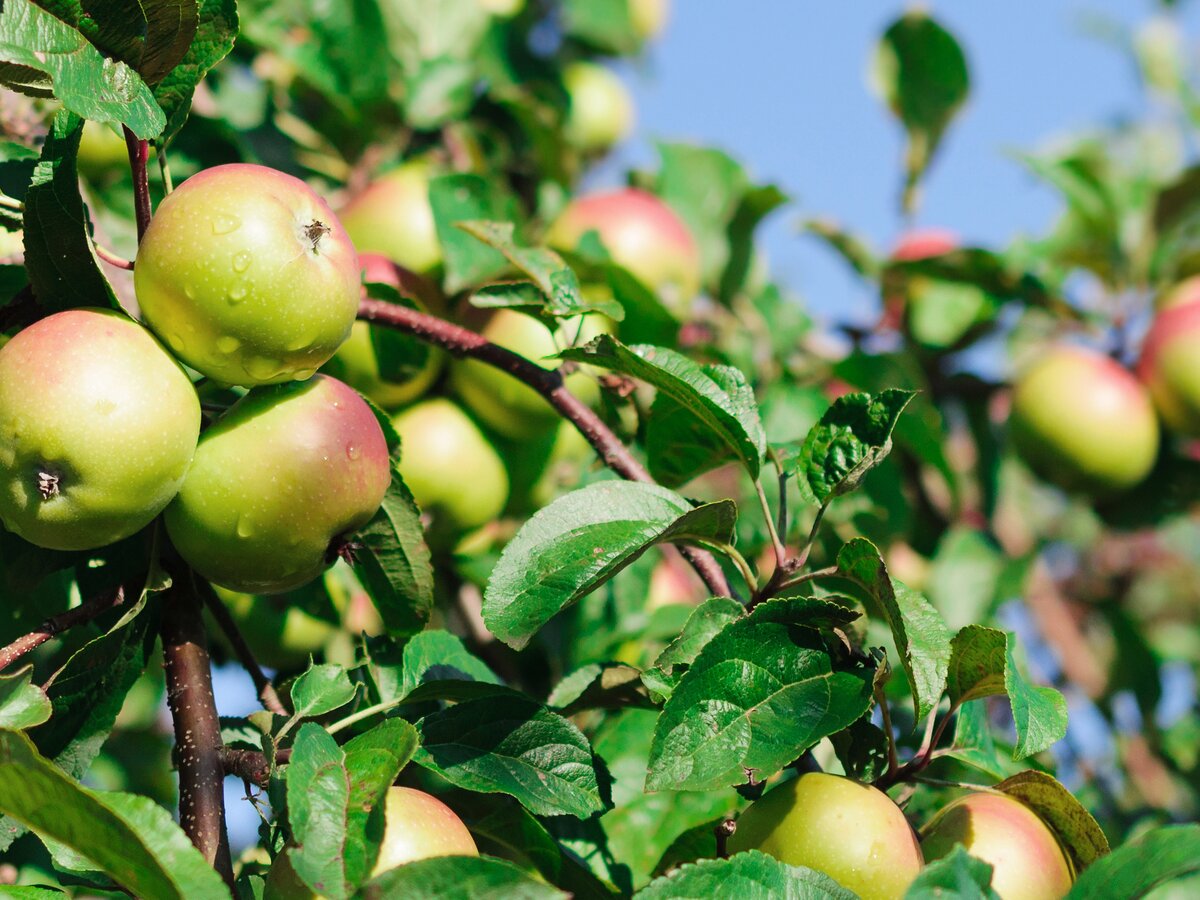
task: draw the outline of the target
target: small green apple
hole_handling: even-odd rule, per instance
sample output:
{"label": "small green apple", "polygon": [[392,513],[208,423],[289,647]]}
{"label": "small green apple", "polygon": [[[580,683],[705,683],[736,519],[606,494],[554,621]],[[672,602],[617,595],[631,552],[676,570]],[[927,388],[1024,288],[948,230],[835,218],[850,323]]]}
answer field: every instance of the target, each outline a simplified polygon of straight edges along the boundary
{"label": "small green apple", "polygon": [[191,177],[161,202],[140,244],[134,272],[136,296],[143,318],[179,358],[201,373],[224,383],[250,386],[309,378],[348,337],[362,293],[359,266],[354,246],[327,204],[303,182],[282,172],[258,165],[231,164],[214,167]]}
{"label": "small green apple", "polygon": [[634,111],[633,102],[628,90],[618,76],[606,67],[586,61],[575,61],[564,68],[563,79],[569,101],[569,108],[564,130],[568,143],[587,153],[603,152],[627,137],[632,131],[634,123]]}
{"label": "small green apple", "polygon": [[80,172],[88,179],[94,181],[113,178],[117,173],[128,170],[130,164],[127,145],[123,137],[109,126],[89,119],[85,123],[77,154],[77,165]]}
{"label": "small green apple", "polygon": [[148,525],[178,493],[195,452],[201,421],[199,400],[186,373],[146,329],[114,310],[74,309],[52,315],[27,327],[0,348],[0,518],[7,529],[42,547],[65,550],[91,549],[118,541]]}
{"label": "small green apple", "polygon": [[899,900],[924,865],[922,853],[915,834],[898,806],[882,791],[840,776],[823,773],[806,773],[773,789],[752,804],[738,818],[736,831],[729,841],[730,852],[758,849],[789,865],[807,866],[828,875],[865,900]]}
{"label": "small green apple", "polygon": [[1067,490],[1102,496],[1131,488],[1146,477],[1156,461],[1159,443],[1159,426],[1151,400],[1142,384],[1117,362],[1100,353],[1077,347],[1061,346],[1047,350],[1016,379],[1008,427],[1017,450],[1037,473]]}
{"label": "small green apple", "polygon": [[429,197],[429,182],[435,173],[432,164],[423,160],[412,160],[376,178],[366,189],[350,200],[340,213],[343,224],[361,252],[379,254],[416,273],[427,276],[442,264],[442,250]]}
{"label": "small green apple", "polygon": [[652,40],[658,38],[665,28],[670,12],[670,0],[629,0],[630,15],[634,30],[638,37],[643,40]]}
{"label": "small green apple", "polygon": [[[290,672],[304,669],[310,657],[318,655],[338,630],[332,623],[312,615],[298,606],[291,604],[289,595],[257,596],[214,586],[215,591],[237,625],[241,634],[257,661],[266,666],[279,671]],[[219,630],[214,633],[221,639]]]}
{"label": "small green apple", "polygon": [[1153,398],[1154,404],[1167,427],[1176,433],[1190,437],[1200,436],[1200,302],[1181,302],[1163,310],[1155,318],[1145,338],[1137,371]]}
{"label": "small green apple", "polygon": [[1070,891],[1073,881],[1072,867],[1053,832],[1030,808],[1016,799],[1000,793],[978,792],[962,797],[940,810],[921,830],[921,846],[927,860],[941,859],[960,844],[973,856],[991,864],[993,868],[992,887],[1002,900],[1058,900]]}
{"label": "small green apple", "polygon": [[320,374],[309,381],[258,389],[247,394],[202,435],[191,469],[179,493],[164,514],[168,533],[183,559],[210,582],[234,590],[260,594],[283,592],[311,581],[331,565],[336,543],[367,523],[376,512],[390,482],[389,448],[374,413],[355,391],[335,379]]}

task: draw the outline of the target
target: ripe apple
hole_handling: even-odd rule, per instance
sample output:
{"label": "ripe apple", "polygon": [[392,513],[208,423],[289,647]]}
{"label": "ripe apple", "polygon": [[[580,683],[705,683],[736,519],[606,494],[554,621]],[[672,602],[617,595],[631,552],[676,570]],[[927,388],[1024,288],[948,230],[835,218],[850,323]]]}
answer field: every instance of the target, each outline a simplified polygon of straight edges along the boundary
{"label": "ripe apple", "polygon": [[191,177],[162,201],[140,244],[134,272],[136,296],[146,322],[186,364],[220,382],[251,386],[309,378],[350,335],[362,289],[357,254],[348,236],[326,203],[301,180],[264,166],[231,163],[209,169]]}
{"label": "ripe apple", "polygon": [[1065,489],[1102,496],[1129,489],[1143,480],[1155,464],[1159,443],[1159,427],[1149,395],[1136,378],[1114,360],[1100,353],[1077,347],[1061,346],[1049,349],[1018,377],[1014,388],[1009,426],[1016,449],[1036,472]]}
{"label": "ripe apple", "polygon": [[1155,307],[1157,311],[1162,312],[1171,308],[1184,305],[1200,300],[1200,275],[1192,275],[1178,282],[1155,297]]}
{"label": "ripe apple", "polygon": [[912,230],[901,236],[891,254],[892,259],[896,261],[914,261],[944,255],[959,249],[959,239],[956,233],[947,229],[929,228]]}
{"label": "ripe apple", "polygon": [[[560,418],[542,394],[511,375],[478,359],[453,360],[450,370],[452,387],[465,404],[489,427],[508,438],[525,439],[546,434]],[[499,309],[488,321],[481,333],[489,340],[549,369],[557,368],[558,362],[546,359],[574,341],[578,332],[581,343],[611,328],[611,321],[588,315],[581,328],[577,320],[565,321],[555,334],[535,318],[509,309]],[[593,404],[599,400],[599,388],[593,377],[581,370],[567,376],[566,383],[569,390],[585,403]]]}
{"label": "ripe apple", "polygon": [[632,132],[634,121],[634,106],[628,90],[618,76],[606,67],[586,61],[575,61],[564,68],[563,78],[569,101],[569,108],[564,130],[568,142],[585,153],[603,152],[627,137]]}
{"label": "ripe apple", "polygon": [[660,36],[666,25],[670,11],[670,0],[629,0],[629,8],[634,31],[641,40],[651,40]]}
{"label": "ripe apple", "polygon": [[8,530],[39,546],[63,550],[91,549],[119,541],[149,524],[179,491],[196,449],[201,420],[199,400],[186,373],[147,330],[119,312],[95,309],[73,309],[52,315],[27,327],[0,348],[0,518]]}
{"label": "ripe apple", "polygon": [[866,900],[893,900],[902,896],[923,866],[922,850],[901,809],[881,790],[840,776],[809,772],[773,789],[752,804],[738,818],[736,831],[729,841],[730,852],[758,849],[785,863],[812,868],[825,873]]}
{"label": "ripe apple", "polygon": [[940,859],[960,843],[972,855],[993,865],[992,889],[1004,900],[1057,900],[1068,894],[1073,882],[1072,867],[1053,832],[1031,809],[1016,799],[1000,793],[978,792],[962,797],[940,810],[921,830],[921,846],[927,860]]}
{"label": "ripe apple", "polygon": [[[385,410],[396,409],[414,401],[424,394],[436,380],[444,363],[444,352],[431,347],[421,366],[409,377],[400,381],[388,380],[381,376],[372,335],[373,326],[361,321],[356,321],[347,340],[324,367],[322,371],[345,382],[367,396]],[[423,311],[440,310],[441,300],[435,288],[424,279],[379,255],[365,253],[360,256],[365,281],[391,285],[406,296],[415,300]]]}
{"label": "ripe apple", "polygon": [[693,237],[685,224],[667,204],[651,193],[633,188],[584,195],[572,201],[549,229],[546,238],[550,245],[565,250],[574,250],[587,233],[595,231],[614,261],[659,295],[665,306],[679,318],[685,318],[701,285],[701,267],[699,251]]}
{"label": "ripe apple", "polygon": [[503,510],[509,496],[509,479],[502,461],[489,441],[465,412],[448,399],[438,398],[421,402],[395,417],[393,423],[401,439],[401,457],[399,471],[421,509],[434,517],[437,524],[455,532],[472,529],[495,519]]}
{"label": "ripe apple", "polygon": [[[213,587],[219,598],[228,610],[257,661],[272,669],[288,672],[305,668],[310,656],[318,655],[338,630],[334,624],[310,614],[298,606],[292,604],[289,595],[265,597]],[[221,640],[220,631],[210,629],[210,634]]]}
{"label": "ripe apple", "polygon": [[340,214],[343,224],[361,252],[379,254],[416,273],[427,275],[442,264],[442,251],[429,198],[429,182],[435,173],[430,163],[414,159],[377,178],[342,209]]}
{"label": "ripe apple", "polygon": [[1159,414],[1170,429],[1182,435],[1193,437],[1200,436],[1200,320],[1200,303],[1184,302],[1165,309],[1156,316],[1145,339],[1137,369],[1140,378],[1149,390]]}
{"label": "ripe apple", "polygon": [[321,574],[332,563],[331,552],[339,540],[366,524],[378,509],[391,478],[387,444],[373,412],[355,391],[333,378],[321,375],[310,380],[251,391],[204,433],[181,491],[164,513],[168,534],[182,557],[207,580],[233,590],[262,594],[277,593],[305,584]]}

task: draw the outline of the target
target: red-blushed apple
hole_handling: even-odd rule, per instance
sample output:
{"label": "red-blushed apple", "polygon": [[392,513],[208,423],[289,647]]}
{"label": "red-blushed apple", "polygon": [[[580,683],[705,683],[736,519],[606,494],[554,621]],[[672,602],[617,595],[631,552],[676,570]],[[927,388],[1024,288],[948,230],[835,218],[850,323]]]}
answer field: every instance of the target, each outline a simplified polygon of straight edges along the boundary
{"label": "red-blushed apple", "polygon": [[629,271],[649,288],[657,293],[666,307],[678,317],[684,318],[701,287],[701,265],[699,251],[693,236],[679,216],[663,201],[653,194],[636,188],[625,189],[589,194],[573,200],[549,229],[545,238],[550,245],[565,250],[574,250],[587,233],[594,231],[615,262]]}
{"label": "red-blushed apple", "polygon": [[188,179],[161,202],[140,244],[134,272],[136,296],[143,318],[179,358],[196,370],[220,382],[249,386],[309,378],[348,337],[362,292],[357,252],[332,211],[312,189],[295,177],[260,165],[230,164],[207,169]]}
{"label": "red-blushed apple", "polygon": [[738,816],[736,831],[729,841],[730,853],[753,849],[760,850],[787,864],[808,867],[824,873],[865,900],[899,900],[924,865],[918,840],[900,808],[881,790],[840,776],[818,772],[804,774],[772,789]]}
{"label": "red-blushed apple", "polygon": [[0,349],[0,516],[6,528],[38,546],[63,550],[90,549],[113,543],[147,526],[179,491],[196,449],[201,420],[199,400],[186,373],[149,332],[123,314],[111,310],[75,309],[48,316],[21,331]]}
{"label": "red-blushed apple", "polygon": [[921,830],[921,846],[927,860],[940,859],[960,844],[973,856],[991,864],[993,868],[992,889],[1004,900],[1058,900],[1069,892],[1073,882],[1072,867],[1053,832],[1031,809],[1015,798],[999,793],[978,792],[962,797],[940,810]]}
{"label": "red-blushed apple", "polygon": [[509,479],[503,463],[493,446],[465,412],[447,398],[437,398],[419,403],[395,417],[392,422],[401,439],[400,472],[422,511],[432,516],[436,525],[456,533],[478,527],[496,518],[504,508],[509,494]]}
{"label": "red-blushed apple", "polygon": [[[446,356],[440,349],[428,347],[422,363],[406,378],[399,380],[383,378],[371,333],[375,327],[363,321],[356,321],[347,340],[324,367],[322,371],[345,382],[367,396],[384,410],[393,410],[413,402],[424,394],[438,378]],[[377,254],[363,253],[360,257],[364,281],[390,285],[415,302],[425,312],[441,312],[442,300],[435,287],[423,278]]]}
{"label": "red-blushed apple", "polygon": [[361,252],[379,254],[416,273],[427,276],[442,264],[442,250],[429,197],[429,182],[435,173],[432,164],[423,160],[412,160],[380,176],[347,203],[340,213],[343,224]]}
{"label": "red-blushed apple", "polygon": [[320,374],[309,381],[256,389],[240,400],[203,434],[180,493],[164,513],[168,534],[183,559],[210,582],[233,590],[259,594],[279,593],[302,585],[319,576],[334,560],[339,542],[367,523],[378,509],[391,479],[387,443],[374,413],[357,393],[338,380]]}
{"label": "red-blushed apple", "polygon": [[1101,496],[1126,490],[1143,481],[1156,461],[1159,444],[1159,424],[1149,395],[1141,383],[1115,360],[1094,351],[1074,346],[1058,346],[1047,349],[1016,378],[1008,423],[1011,435],[1018,452],[1037,473],[1065,489]]}
{"label": "red-blushed apple", "polygon": [[1192,275],[1180,281],[1158,294],[1155,298],[1155,309],[1161,312],[1174,307],[1200,301],[1200,275]]}
{"label": "red-blushed apple", "polygon": [[569,101],[569,108],[564,130],[568,142],[586,153],[603,152],[627,137],[634,127],[634,110],[632,98],[621,79],[611,70],[601,65],[584,61],[576,61],[567,65],[562,74]]}
{"label": "red-blushed apple", "polygon": [[892,251],[891,258],[896,261],[914,261],[944,255],[959,249],[959,239],[956,233],[947,229],[930,228],[926,229],[914,229],[902,235]]}
{"label": "red-blushed apple", "polygon": [[1200,303],[1192,302],[1171,306],[1156,316],[1145,338],[1137,370],[1139,376],[1150,392],[1155,406],[1167,427],[1178,434],[1190,437],[1200,436]]}
{"label": "red-blushed apple", "polygon": [[629,6],[631,21],[635,32],[641,40],[651,40],[660,36],[665,28],[670,14],[670,0],[629,0]]}

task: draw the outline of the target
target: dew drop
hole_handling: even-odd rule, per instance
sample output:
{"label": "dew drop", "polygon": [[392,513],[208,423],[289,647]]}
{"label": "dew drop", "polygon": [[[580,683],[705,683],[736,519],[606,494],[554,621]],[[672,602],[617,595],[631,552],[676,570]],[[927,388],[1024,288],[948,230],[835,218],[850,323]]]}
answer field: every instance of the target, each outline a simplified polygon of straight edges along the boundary
{"label": "dew drop", "polygon": [[306,335],[291,341],[286,348],[289,352],[298,352],[309,348],[315,341],[310,337]]}
{"label": "dew drop", "polygon": [[263,381],[274,378],[284,370],[282,363],[278,360],[268,357],[261,357],[255,356],[247,360],[244,364],[245,371],[253,378]]}
{"label": "dew drop", "polygon": [[238,273],[243,273],[249,268],[252,259],[250,253],[242,251],[234,255],[233,260],[233,270]]}
{"label": "dew drop", "polygon": [[308,380],[308,379],[313,377],[316,373],[316,369],[302,369],[295,372],[295,380],[302,381]]}
{"label": "dew drop", "polygon": [[196,296],[196,291],[193,285],[189,284],[184,286],[184,293],[186,297],[190,300],[194,300]]}
{"label": "dew drop", "polygon": [[227,299],[230,305],[235,305],[245,299],[247,294],[247,290],[244,285],[239,284],[232,288],[229,293]]}
{"label": "dew drop", "polygon": [[227,335],[218,338],[216,342],[217,349],[224,354],[230,355],[236,352],[242,346],[238,338]]}
{"label": "dew drop", "polygon": [[346,450],[347,457],[351,460],[357,460],[361,455],[361,451],[360,447],[352,443],[347,445]]}
{"label": "dew drop", "polygon": [[255,531],[253,523],[247,515],[243,514],[238,517],[236,524],[236,533],[239,538],[248,538],[252,536]]}
{"label": "dew drop", "polygon": [[215,235],[222,235],[231,233],[240,227],[241,221],[235,216],[224,214],[218,214],[212,221],[212,230]]}

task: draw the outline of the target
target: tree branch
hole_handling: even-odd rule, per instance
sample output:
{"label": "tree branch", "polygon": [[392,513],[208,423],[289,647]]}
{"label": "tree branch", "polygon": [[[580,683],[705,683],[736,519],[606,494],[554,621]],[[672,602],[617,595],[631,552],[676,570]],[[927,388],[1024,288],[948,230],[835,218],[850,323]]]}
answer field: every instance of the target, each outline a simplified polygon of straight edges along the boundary
{"label": "tree branch", "polygon": [[148,182],[148,167],[149,146],[147,141],[140,139],[125,125],[124,132],[133,178],[135,213],[137,224],[137,234],[139,242],[143,236],[152,216],[152,208]]}
{"label": "tree branch", "polygon": [[[221,750],[220,757],[225,774],[235,776],[243,780],[265,788],[269,781],[271,767],[264,753],[256,750],[227,748]],[[278,751],[276,755],[276,763],[282,765],[289,761],[291,753],[290,747]]]}
{"label": "tree branch", "polygon": [[45,620],[36,630],[19,638],[0,650],[0,671],[60,633],[76,625],[89,622],[108,610],[122,604],[125,598],[124,587],[118,587],[115,591],[106,593],[91,599],[78,606]]}
{"label": "tree branch", "polygon": [[225,605],[215,593],[209,590],[204,592],[204,600],[207,607],[233,649],[236,656],[251,678],[264,708],[273,713],[287,717],[290,713],[280,700],[271,680],[266,676]]}
{"label": "tree branch", "polygon": [[[576,398],[566,389],[560,372],[546,369],[507,349],[490,342],[479,334],[428,314],[387,302],[364,298],[360,303],[358,318],[366,321],[405,332],[441,347],[455,355],[474,358],[507,372],[536,390],[588,440],[605,464],[627,480],[653,484],[653,478],[621,441],[588,406]],[[681,546],[680,550],[713,593],[722,596],[732,596],[723,570],[711,554],[697,548]]]}

